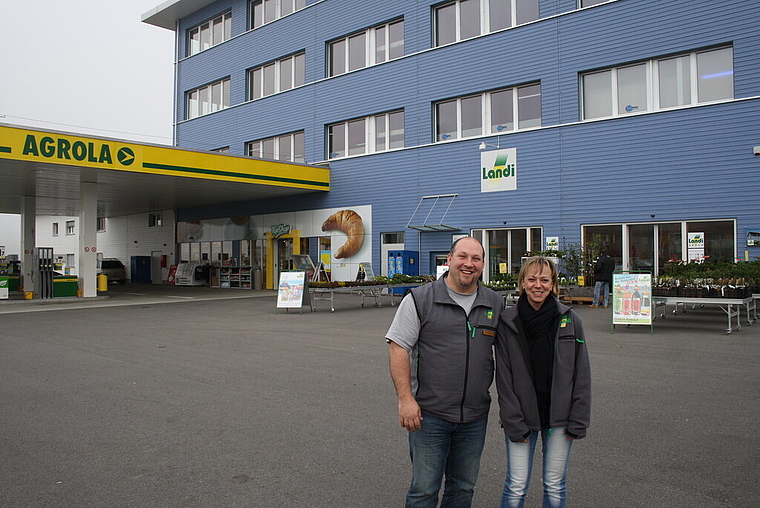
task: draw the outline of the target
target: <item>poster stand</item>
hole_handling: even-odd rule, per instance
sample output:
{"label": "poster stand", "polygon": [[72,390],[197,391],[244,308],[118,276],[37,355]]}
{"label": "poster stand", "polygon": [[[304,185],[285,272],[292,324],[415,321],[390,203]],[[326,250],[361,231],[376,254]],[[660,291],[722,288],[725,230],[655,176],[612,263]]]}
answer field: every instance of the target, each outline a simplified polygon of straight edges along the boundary
{"label": "poster stand", "polygon": [[616,324],[624,324],[627,328],[631,325],[649,325],[651,334],[653,334],[653,316],[654,312],[652,298],[652,273],[647,271],[615,271],[613,275],[611,294],[613,302],[612,313],[611,333],[614,333]]}
{"label": "poster stand", "polygon": [[305,271],[285,271],[280,273],[280,279],[278,287],[277,303],[275,313],[277,313],[277,309],[284,308],[287,314],[290,308],[299,309],[299,314],[302,314],[303,307],[306,305],[311,310],[310,298],[307,279]]}

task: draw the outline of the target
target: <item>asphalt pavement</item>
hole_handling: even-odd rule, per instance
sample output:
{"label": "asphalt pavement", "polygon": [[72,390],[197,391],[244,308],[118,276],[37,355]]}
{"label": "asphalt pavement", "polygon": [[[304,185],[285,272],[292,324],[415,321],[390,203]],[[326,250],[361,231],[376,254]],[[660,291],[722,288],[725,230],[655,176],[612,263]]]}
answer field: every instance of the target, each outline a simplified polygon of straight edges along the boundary
{"label": "asphalt pavement", "polygon": [[[388,374],[385,334],[395,310],[384,297],[380,309],[351,295],[335,295],[336,312],[320,301],[317,312],[277,311],[275,292],[128,285],[112,288],[100,298],[0,303],[0,507],[401,507],[410,476],[406,432],[397,423],[395,394]],[[760,418],[760,322],[749,327],[743,314],[742,328],[726,334],[726,316],[718,307],[698,308],[656,320],[653,335],[645,326],[610,328],[610,310],[577,306],[588,337],[593,377],[593,412],[588,437],[575,443],[570,461],[568,506],[581,508],[684,507],[751,507],[760,499],[760,436],[752,430]],[[494,403],[473,507],[497,507],[504,481],[505,450]],[[540,507],[540,460],[536,460],[528,507]]]}

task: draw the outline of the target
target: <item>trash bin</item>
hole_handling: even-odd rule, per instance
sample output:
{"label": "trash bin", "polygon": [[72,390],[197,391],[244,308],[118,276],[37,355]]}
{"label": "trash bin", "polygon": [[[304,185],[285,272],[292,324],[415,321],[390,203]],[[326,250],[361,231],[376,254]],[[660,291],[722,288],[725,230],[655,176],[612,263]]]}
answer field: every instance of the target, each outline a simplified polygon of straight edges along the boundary
{"label": "trash bin", "polygon": [[108,289],[108,276],[105,274],[98,274],[97,279],[97,290],[100,291],[107,291]]}

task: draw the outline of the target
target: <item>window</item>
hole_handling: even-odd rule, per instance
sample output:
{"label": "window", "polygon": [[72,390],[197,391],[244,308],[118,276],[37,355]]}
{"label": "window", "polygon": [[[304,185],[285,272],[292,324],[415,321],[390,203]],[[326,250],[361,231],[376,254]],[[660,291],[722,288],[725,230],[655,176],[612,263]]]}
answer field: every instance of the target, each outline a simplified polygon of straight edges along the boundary
{"label": "window", "polygon": [[71,220],[73,221],[66,221],[65,225],[66,227],[66,235],[74,235],[75,233],[75,221]]}
{"label": "window", "polygon": [[704,254],[712,260],[723,261],[731,261],[735,258],[736,234],[736,224],[734,220],[704,220],[702,221],[688,221],[630,224],[586,225],[582,227],[584,245],[606,246],[609,255],[614,258],[618,267],[624,270],[642,270],[651,271],[654,276],[662,275],[667,263],[688,259],[688,232],[703,232],[705,239],[705,249]]}
{"label": "window", "polygon": [[187,92],[186,118],[191,119],[227,108],[230,104],[230,79],[227,78],[201,87]]}
{"label": "window", "polygon": [[230,147],[228,146],[224,146],[226,147],[222,147],[215,149],[210,150],[210,151],[224,154],[229,154],[230,152]]}
{"label": "window", "polygon": [[382,25],[376,26],[329,43],[329,63],[328,70],[329,76],[337,75],[398,58],[404,55],[404,27],[403,20],[397,20]]}
{"label": "window", "polygon": [[517,129],[525,129],[541,126],[541,92],[539,83],[505,89],[438,102],[434,105],[436,141],[442,141],[491,134],[496,134]]}
{"label": "window", "polygon": [[97,220],[97,232],[105,232],[106,230],[106,218],[104,217],[98,217]]}
{"label": "window", "polygon": [[579,5],[581,8],[595,5],[609,1],[610,0],[580,0]]}
{"label": "window", "polygon": [[57,222],[53,222],[55,223],[52,223],[52,236],[58,236],[59,234],[59,225]]}
{"label": "window", "polygon": [[148,216],[148,227],[159,227],[163,226],[162,215],[161,213],[149,213]]}
{"label": "window", "polygon": [[733,50],[729,47],[657,59],[588,73],[581,76],[583,109],[582,118],[587,119],[625,115],[631,113],[678,107],[733,98]]}
{"label": "window", "polygon": [[290,133],[264,139],[253,141],[246,144],[246,152],[248,156],[266,159],[305,163],[304,150],[304,130]]}
{"label": "window", "polygon": [[250,28],[253,29],[292,13],[305,7],[306,0],[254,0],[249,3],[249,18]]}
{"label": "window", "polygon": [[385,151],[404,147],[404,110],[398,110],[329,125],[327,130],[328,140],[328,158],[333,158]]}
{"label": "window", "polygon": [[294,88],[304,84],[305,62],[305,53],[301,52],[263,65],[249,70],[248,73],[248,100],[256,99]]}
{"label": "window", "polygon": [[231,11],[206,21],[188,30],[188,38],[186,54],[189,56],[196,54],[211,47],[221,43],[231,38]]}
{"label": "window", "polygon": [[434,44],[438,46],[478,36],[478,35],[522,24],[539,19],[539,0],[459,0],[434,7]]}

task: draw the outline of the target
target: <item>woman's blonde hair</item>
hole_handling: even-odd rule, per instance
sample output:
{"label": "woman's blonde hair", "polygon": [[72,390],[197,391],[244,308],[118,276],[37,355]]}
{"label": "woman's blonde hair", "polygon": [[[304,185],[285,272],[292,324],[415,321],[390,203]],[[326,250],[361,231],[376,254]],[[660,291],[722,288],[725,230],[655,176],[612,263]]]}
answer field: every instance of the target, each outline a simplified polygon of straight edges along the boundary
{"label": "woman's blonde hair", "polygon": [[558,275],[557,267],[549,258],[542,256],[533,256],[527,259],[526,259],[521,268],[518,275],[518,291],[521,295],[524,292],[523,281],[528,270],[537,265],[544,266],[548,268],[551,274],[552,284],[552,292],[554,296],[557,296],[559,292]]}

